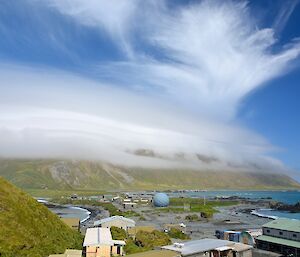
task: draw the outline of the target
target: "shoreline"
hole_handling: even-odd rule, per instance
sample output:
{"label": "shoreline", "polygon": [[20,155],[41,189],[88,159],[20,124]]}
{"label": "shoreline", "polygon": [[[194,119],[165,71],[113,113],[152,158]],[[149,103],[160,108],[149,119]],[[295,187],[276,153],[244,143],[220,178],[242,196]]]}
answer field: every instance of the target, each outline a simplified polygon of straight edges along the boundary
{"label": "shoreline", "polygon": [[90,219],[92,214],[95,211],[89,207],[84,206],[72,205],[63,205],[51,202],[44,200],[38,199],[37,201],[45,206],[51,211],[57,215],[60,216],[65,214],[63,213],[61,214],[53,211],[53,209],[61,209],[78,210],[82,211],[88,216],[84,217],[86,218],[80,219],[80,223],[82,224]]}
{"label": "shoreline", "polygon": [[[265,214],[260,213],[256,210],[253,210],[249,213],[258,217],[271,219],[275,220],[279,218],[278,216],[267,215]],[[274,210],[272,209],[264,209],[267,210]]]}
{"label": "shoreline", "polygon": [[87,215],[87,217],[81,220],[80,219],[80,223],[84,223],[86,221],[90,219],[90,216],[92,212],[89,210],[85,208],[83,208],[79,206],[71,206],[68,208],[80,210],[86,211],[85,212]]}

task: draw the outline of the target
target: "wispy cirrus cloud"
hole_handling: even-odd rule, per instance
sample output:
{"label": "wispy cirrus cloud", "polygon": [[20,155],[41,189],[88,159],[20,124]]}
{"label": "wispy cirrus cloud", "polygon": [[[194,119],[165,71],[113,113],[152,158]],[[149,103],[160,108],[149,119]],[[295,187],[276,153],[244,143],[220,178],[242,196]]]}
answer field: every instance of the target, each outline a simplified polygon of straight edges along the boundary
{"label": "wispy cirrus cloud", "polygon": [[273,26],[272,26],[276,33],[280,34],[286,25],[290,17],[295,9],[299,3],[299,0],[288,0],[283,3],[273,23]]}
{"label": "wispy cirrus cloud", "polygon": [[[246,2],[226,1],[207,1],[191,2],[174,6],[169,1],[147,1],[136,0],[114,1],[49,0],[38,3],[81,25],[79,29],[94,28],[93,32],[106,36],[108,44],[113,44],[125,54],[120,61],[93,59],[86,68],[96,81],[46,68],[38,70],[34,69],[25,70],[15,65],[10,66],[2,65],[0,75],[2,79],[1,91],[5,98],[11,100],[1,102],[0,136],[4,141],[0,150],[1,156],[51,157],[86,158],[106,160],[120,164],[156,166],[174,166],[178,165],[218,169],[282,169],[283,165],[278,161],[268,156],[268,152],[276,150],[267,140],[239,125],[235,116],[239,105],[247,95],[275,78],[283,75],[293,67],[293,62],[300,54],[300,43],[295,41],[276,50],[277,39],[272,28],[264,28],[251,16]],[[135,155],[137,149],[149,149],[155,152],[151,157]],[[31,150],[25,150],[29,144]],[[203,156],[211,158],[209,162]]]}
{"label": "wispy cirrus cloud", "polygon": [[[151,1],[151,4],[140,1],[125,1],[120,5],[113,3],[105,4],[101,1],[93,1],[89,4],[82,0],[70,1],[61,1],[49,0],[61,13],[72,16],[77,22],[91,26],[97,26],[107,31],[118,40],[114,42],[122,48],[123,44],[127,45],[126,50],[130,49],[130,58],[121,62],[114,62],[99,64],[99,73],[103,76],[108,77],[119,78],[121,83],[125,83],[142,90],[160,90],[184,102],[192,102],[204,110],[203,114],[215,115],[222,117],[233,118],[239,102],[250,92],[288,71],[293,60],[300,54],[300,42],[294,42],[282,47],[280,51],[273,51],[273,47],[277,42],[273,28],[259,28],[256,19],[249,14],[247,2],[225,1],[202,1],[198,3],[169,9],[166,1]],[[143,43],[148,46],[150,54],[135,49],[134,41],[136,36],[139,36]],[[285,8],[280,13],[286,13],[285,9],[292,11],[295,5],[294,3],[290,8]],[[283,26],[281,18],[276,20]],[[282,14],[284,21],[289,17]],[[220,112],[219,105],[223,106]]]}

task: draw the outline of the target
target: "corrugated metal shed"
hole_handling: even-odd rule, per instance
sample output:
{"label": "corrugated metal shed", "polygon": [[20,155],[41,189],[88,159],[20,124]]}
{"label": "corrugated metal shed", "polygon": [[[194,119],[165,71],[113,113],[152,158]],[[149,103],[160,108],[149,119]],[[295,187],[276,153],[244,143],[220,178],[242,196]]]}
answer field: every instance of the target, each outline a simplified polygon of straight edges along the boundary
{"label": "corrugated metal shed", "polygon": [[279,219],[274,220],[263,225],[264,228],[270,228],[282,230],[297,232],[300,232],[300,220],[283,218],[279,218]]}

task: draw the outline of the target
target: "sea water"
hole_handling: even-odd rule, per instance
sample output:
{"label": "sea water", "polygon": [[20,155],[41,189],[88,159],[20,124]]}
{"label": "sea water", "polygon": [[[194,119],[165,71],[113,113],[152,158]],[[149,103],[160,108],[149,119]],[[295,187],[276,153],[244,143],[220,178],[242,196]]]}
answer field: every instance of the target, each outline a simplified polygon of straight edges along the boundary
{"label": "sea water", "polygon": [[[220,191],[198,191],[196,192],[192,191],[178,192],[169,194],[170,197],[181,197],[179,196],[187,197],[204,198],[208,200],[217,197],[230,197],[234,196],[238,197],[247,198],[253,200],[269,199],[287,204],[294,204],[300,201],[300,191],[294,190],[296,191],[248,191],[226,190]],[[280,217],[296,219],[300,219],[300,213],[292,213],[284,211],[280,211],[269,209],[260,209],[255,212],[260,215],[270,217]]]}
{"label": "sea water", "polygon": [[71,206],[61,206],[59,207],[50,207],[49,209],[53,212],[57,214],[59,216],[63,218],[79,218],[81,223],[85,221],[89,218],[90,212],[87,210],[83,208]]}
{"label": "sea water", "polygon": [[37,201],[41,203],[46,204],[49,210],[56,214],[60,217],[65,218],[79,218],[81,223],[89,219],[91,213],[86,209],[70,205],[58,206],[55,207],[51,205],[47,205],[48,201],[48,199],[42,198],[38,198]]}
{"label": "sea water", "polygon": [[280,211],[269,209],[260,209],[256,211],[259,214],[266,217],[284,218],[297,219],[299,219],[300,221],[300,213],[292,213],[284,211]]}
{"label": "sea water", "polygon": [[227,190],[224,190],[220,191],[196,191],[198,192],[191,191],[171,193],[169,195],[172,197],[177,197],[181,196],[188,197],[197,197],[209,199],[216,197],[228,197],[235,196],[244,198],[248,198],[254,200],[259,200],[265,198],[270,198],[270,199],[288,204],[294,204],[300,201],[300,191],[245,191]]}

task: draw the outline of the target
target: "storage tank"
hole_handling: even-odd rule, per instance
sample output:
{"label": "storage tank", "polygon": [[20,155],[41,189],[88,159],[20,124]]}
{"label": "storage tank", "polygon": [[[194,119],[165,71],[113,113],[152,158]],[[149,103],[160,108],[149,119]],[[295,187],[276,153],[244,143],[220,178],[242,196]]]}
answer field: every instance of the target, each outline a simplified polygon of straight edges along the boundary
{"label": "storage tank", "polygon": [[163,193],[157,193],[154,195],[153,202],[154,206],[157,207],[167,207],[169,204],[169,198],[167,194]]}

